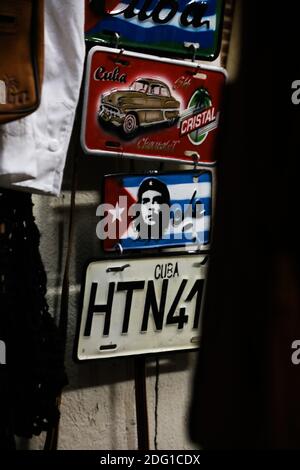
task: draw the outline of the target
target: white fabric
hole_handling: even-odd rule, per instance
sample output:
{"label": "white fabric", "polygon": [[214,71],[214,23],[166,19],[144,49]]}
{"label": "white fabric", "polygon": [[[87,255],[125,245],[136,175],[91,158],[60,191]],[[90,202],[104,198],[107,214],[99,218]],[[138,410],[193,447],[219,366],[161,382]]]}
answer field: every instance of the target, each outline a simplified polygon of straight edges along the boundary
{"label": "white fabric", "polygon": [[41,104],[37,111],[23,119],[0,126],[0,186],[40,193],[59,195],[61,186],[66,156],[74,120],[75,111],[78,100],[82,76],[85,51],[84,38],[84,0],[45,0],[45,68]]}

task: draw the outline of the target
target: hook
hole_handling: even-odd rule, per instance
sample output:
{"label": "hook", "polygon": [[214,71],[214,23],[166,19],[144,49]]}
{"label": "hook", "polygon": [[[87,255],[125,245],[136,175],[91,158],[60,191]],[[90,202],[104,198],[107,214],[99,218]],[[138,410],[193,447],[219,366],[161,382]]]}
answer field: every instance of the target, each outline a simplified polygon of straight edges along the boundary
{"label": "hook", "polygon": [[120,40],[120,34],[116,32],[114,32],[115,48],[118,49]]}
{"label": "hook", "polygon": [[195,62],[196,50],[197,50],[194,44],[191,45],[192,53],[192,62]]}
{"label": "hook", "polygon": [[125,270],[126,268],[130,267],[130,264],[126,264],[122,266],[120,266],[107,268],[106,271],[107,272],[121,272]]}
{"label": "hook", "polygon": [[194,43],[184,42],[184,46],[192,51],[192,62],[195,62],[196,55],[197,49],[201,48],[199,43]]}
{"label": "hook", "polygon": [[194,170],[197,170],[198,165],[200,161],[200,155],[197,153],[193,153],[192,157],[194,161]]}
{"label": "hook", "polygon": [[124,250],[122,245],[119,243],[118,242],[115,246],[115,250],[117,251],[120,256],[122,255]]}
{"label": "hook", "polygon": [[[127,60],[120,59],[120,57],[124,52],[124,48],[121,48],[118,53],[116,57],[112,59],[116,64],[121,64],[119,65],[127,66],[129,65],[129,61]],[[116,44],[115,46],[117,49],[119,45],[120,35],[118,33],[114,33],[118,36],[116,40]]]}
{"label": "hook", "polygon": [[[201,261],[193,264],[193,267],[197,268],[201,266],[205,266],[208,260],[209,260],[209,256],[205,255],[204,254],[204,259]],[[190,253],[198,253],[200,255],[199,251],[198,250],[194,250],[192,251],[187,251]]]}
{"label": "hook", "polygon": [[207,262],[209,258],[207,255],[203,260],[203,261],[199,263],[203,266],[207,263]]}

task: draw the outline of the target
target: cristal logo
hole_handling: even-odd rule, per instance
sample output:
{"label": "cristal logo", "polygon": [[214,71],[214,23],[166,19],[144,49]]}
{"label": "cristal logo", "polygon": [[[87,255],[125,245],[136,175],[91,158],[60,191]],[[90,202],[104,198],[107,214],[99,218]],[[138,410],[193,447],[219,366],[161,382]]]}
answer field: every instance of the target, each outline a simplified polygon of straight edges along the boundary
{"label": "cristal logo", "polygon": [[188,135],[189,140],[195,145],[200,145],[206,138],[209,132],[210,131],[217,127],[218,122],[216,110],[212,103],[211,97],[205,88],[202,87],[197,89],[190,99],[187,110],[182,117],[180,121],[180,132],[181,136]]}
{"label": "cristal logo", "polygon": [[[123,3],[121,8],[115,10],[113,9],[109,11],[109,2],[106,2],[107,6],[105,10],[109,15],[114,16],[123,15],[125,19],[130,19],[137,17],[140,22],[151,19],[153,22],[159,24],[166,24],[173,20],[179,9],[178,1],[174,0],[161,0],[157,1],[149,0],[131,0],[129,4],[124,7]],[[208,5],[207,1],[189,1],[179,16],[179,22],[181,26],[198,28],[204,26],[209,30],[210,25],[208,20],[204,21],[203,20]],[[96,0],[92,3],[96,4]],[[98,4],[96,8],[100,8]]]}
{"label": "cristal logo", "polygon": [[216,117],[215,113],[215,109],[216,108],[212,107],[199,113],[191,117],[186,119],[182,122],[181,129],[181,134],[182,136],[192,132],[195,130],[198,130],[211,123],[215,121]]}

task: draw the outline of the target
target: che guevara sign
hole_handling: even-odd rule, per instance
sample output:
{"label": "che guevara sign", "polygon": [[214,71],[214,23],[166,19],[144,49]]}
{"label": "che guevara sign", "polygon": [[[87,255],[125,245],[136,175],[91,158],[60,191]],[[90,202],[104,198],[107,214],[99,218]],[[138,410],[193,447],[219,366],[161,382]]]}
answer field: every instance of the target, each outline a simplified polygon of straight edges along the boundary
{"label": "che guevara sign", "polygon": [[195,57],[200,59],[211,60],[215,59],[219,51],[222,26],[223,0],[99,0],[94,0],[87,2],[86,21],[86,35],[107,45],[115,44],[115,33],[119,33],[119,46],[141,52],[151,52],[159,55],[174,56],[181,58],[192,57],[191,46],[195,52]]}
{"label": "che guevara sign", "polygon": [[214,169],[206,168],[190,171],[144,174],[119,174],[105,176],[103,187],[103,199],[105,203],[97,208],[97,215],[102,216],[96,230],[98,237],[103,239],[103,247],[105,251],[117,251],[150,250],[154,248],[181,247],[187,247],[207,252],[210,246],[211,221],[213,216],[214,182]]}
{"label": "che guevara sign", "polygon": [[215,149],[226,76],[226,72],[222,68],[185,61],[180,61],[97,46],[90,50],[87,62],[81,138],[83,148],[87,154],[95,155],[168,160],[194,164],[196,163],[213,164],[216,160]]}

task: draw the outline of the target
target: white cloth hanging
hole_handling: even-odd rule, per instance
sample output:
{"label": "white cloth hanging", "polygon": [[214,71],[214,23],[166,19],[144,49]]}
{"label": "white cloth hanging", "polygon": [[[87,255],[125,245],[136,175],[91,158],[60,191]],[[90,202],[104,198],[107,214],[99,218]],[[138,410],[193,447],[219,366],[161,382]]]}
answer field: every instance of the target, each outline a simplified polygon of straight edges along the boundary
{"label": "white cloth hanging", "polygon": [[40,193],[59,195],[61,188],[64,167],[75,115],[75,111],[78,101],[83,69],[85,52],[84,37],[84,0],[45,0],[45,65],[41,104],[34,113],[22,119],[0,126],[0,186]]}

